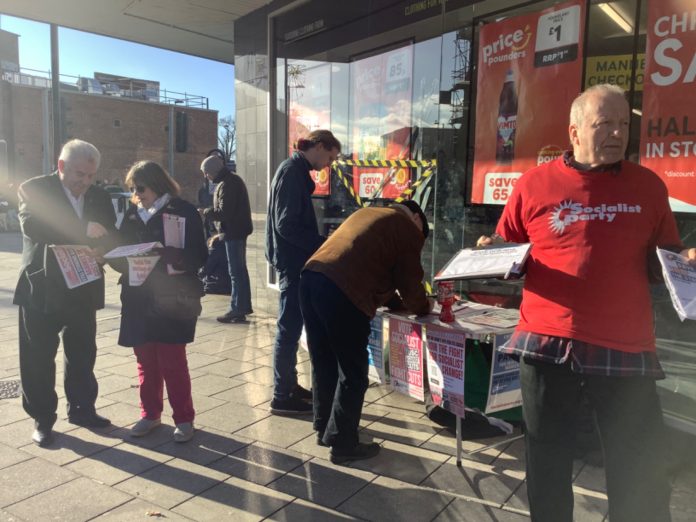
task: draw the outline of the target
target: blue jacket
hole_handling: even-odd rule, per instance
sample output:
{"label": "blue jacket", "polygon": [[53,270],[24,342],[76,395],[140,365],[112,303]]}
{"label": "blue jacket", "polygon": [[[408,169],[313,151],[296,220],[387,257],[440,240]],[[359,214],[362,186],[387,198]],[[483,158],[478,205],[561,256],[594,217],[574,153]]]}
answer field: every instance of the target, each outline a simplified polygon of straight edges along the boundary
{"label": "blue jacket", "polygon": [[266,258],[282,277],[297,278],[306,262],[323,242],[325,238],[319,235],[317,222],[311,198],[315,185],[310,175],[311,166],[301,153],[296,152],[279,166],[272,181],[266,226]]}

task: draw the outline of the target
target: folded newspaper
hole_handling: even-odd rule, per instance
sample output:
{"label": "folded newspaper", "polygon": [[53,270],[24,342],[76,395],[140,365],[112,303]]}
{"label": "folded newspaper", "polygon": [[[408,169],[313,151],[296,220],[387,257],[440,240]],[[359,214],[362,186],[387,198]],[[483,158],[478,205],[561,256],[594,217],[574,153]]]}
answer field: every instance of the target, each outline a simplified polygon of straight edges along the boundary
{"label": "folded newspaper", "polygon": [[126,257],[129,270],[128,275],[128,286],[141,286],[152,271],[159,260],[160,256],[154,253],[153,249],[162,247],[161,242],[150,242],[137,244],[120,246],[110,251],[104,255],[104,259],[116,259]]}
{"label": "folded newspaper", "polygon": [[512,276],[520,276],[524,270],[524,266],[532,246],[530,243],[521,244],[511,243],[504,244],[462,249],[449,261],[435,277],[434,281],[499,277],[506,279]]}
{"label": "folded newspaper", "polygon": [[690,264],[686,258],[677,253],[657,248],[657,254],[662,266],[664,278],[667,287],[674,307],[678,315],[683,322],[686,319],[696,320],[696,268]]}

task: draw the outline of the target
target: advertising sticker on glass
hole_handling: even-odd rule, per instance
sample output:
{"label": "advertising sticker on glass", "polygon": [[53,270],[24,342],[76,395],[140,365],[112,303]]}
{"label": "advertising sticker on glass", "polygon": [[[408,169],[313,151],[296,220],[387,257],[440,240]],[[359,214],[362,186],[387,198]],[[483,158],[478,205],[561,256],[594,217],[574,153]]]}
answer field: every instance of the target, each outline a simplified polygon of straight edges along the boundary
{"label": "advertising sticker on glass", "polygon": [[[359,60],[351,64],[352,119],[351,131],[353,156],[355,160],[369,161],[411,159],[411,113],[413,46],[408,45],[385,53]],[[362,198],[384,198],[393,199],[399,196],[411,185],[411,173],[408,168],[356,167],[353,182],[355,191]]]}
{"label": "advertising sticker on glass", "polygon": [[696,4],[690,0],[663,0],[648,2],[646,61],[643,95],[640,163],[658,174],[667,186],[673,211],[696,212],[696,105],[693,101],[696,84]]}
{"label": "advertising sticker on glass", "polygon": [[476,110],[475,150],[471,198],[472,203],[505,204],[513,191],[516,181],[526,170],[557,158],[568,146],[568,114],[571,103],[580,90],[582,71],[582,39],[585,9],[583,0],[576,0],[539,12],[516,17],[485,25],[480,29]]}
{"label": "advertising sticker on glass", "polygon": [[[330,64],[301,61],[290,61],[288,65],[288,85],[289,107],[288,132],[289,152],[293,152],[295,143],[299,138],[307,136],[311,131],[330,128],[330,92],[331,68]],[[330,192],[330,166],[320,171],[311,171],[310,174],[315,184],[314,196],[328,196]]]}

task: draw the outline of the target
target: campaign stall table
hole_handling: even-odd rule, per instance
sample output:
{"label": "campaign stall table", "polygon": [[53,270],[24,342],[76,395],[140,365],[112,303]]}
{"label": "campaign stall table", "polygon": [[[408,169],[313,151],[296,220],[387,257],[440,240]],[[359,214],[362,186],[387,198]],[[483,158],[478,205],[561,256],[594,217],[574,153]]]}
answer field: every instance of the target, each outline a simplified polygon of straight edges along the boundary
{"label": "campaign stall table", "polygon": [[425,393],[430,393],[435,404],[454,414],[456,418],[456,463],[461,467],[462,447],[462,430],[461,421],[465,416],[466,398],[464,392],[466,339],[472,339],[491,343],[493,347],[488,393],[484,414],[501,412],[521,405],[521,397],[518,362],[506,355],[498,353],[496,348],[506,341],[514,329],[519,317],[518,310],[505,309],[460,300],[453,308],[455,321],[450,323],[440,322],[437,312],[419,317],[380,309],[372,322],[369,345],[369,376],[371,381],[390,385],[392,389],[421,401],[425,401]]}

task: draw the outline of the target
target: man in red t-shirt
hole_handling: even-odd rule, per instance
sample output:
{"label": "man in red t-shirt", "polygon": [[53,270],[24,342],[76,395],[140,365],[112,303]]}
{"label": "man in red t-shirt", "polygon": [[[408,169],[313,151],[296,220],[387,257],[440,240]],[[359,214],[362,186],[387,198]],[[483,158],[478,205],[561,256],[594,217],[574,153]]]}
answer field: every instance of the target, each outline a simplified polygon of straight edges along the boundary
{"label": "man in red t-shirt", "polygon": [[683,249],[664,184],[654,172],[623,159],[629,138],[630,108],[620,87],[600,84],[579,95],[571,105],[569,135],[573,150],[559,159],[530,170],[520,178],[498,224],[495,236],[479,238],[479,246],[501,241],[532,243],[520,310],[521,322],[502,352],[520,357],[523,408],[526,427],[527,491],[533,521],[571,522],[573,510],[572,473],[575,434],[581,402],[586,398],[594,413],[604,452],[610,520],[615,521],[669,521],[669,483],[661,453],[663,421],[654,379],[665,378],[656,355],[647,265],[657,246],[679,252],[696,265],[696,249]]}

